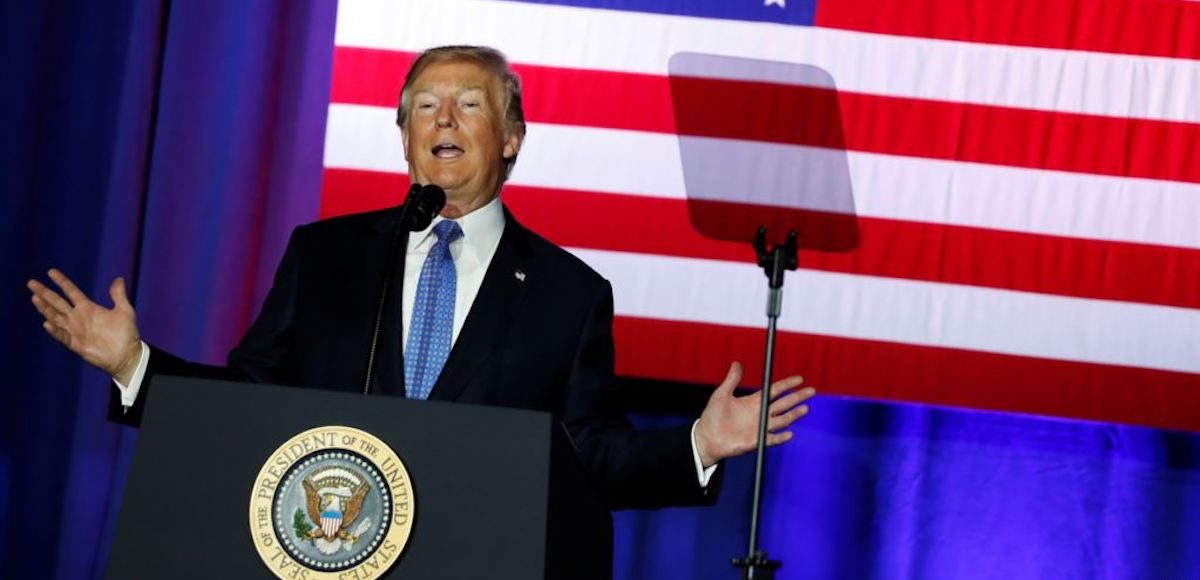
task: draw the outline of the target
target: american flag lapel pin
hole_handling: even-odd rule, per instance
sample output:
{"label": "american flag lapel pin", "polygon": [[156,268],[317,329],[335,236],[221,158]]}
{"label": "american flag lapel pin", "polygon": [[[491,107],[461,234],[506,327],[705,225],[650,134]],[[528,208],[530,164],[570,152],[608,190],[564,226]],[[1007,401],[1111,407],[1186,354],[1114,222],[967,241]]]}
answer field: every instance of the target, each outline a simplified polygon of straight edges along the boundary
{"label": "american flag lapel pin", "polygon": [[520,282],[524,282],[526,279],[526,275],[523,271],[518,269],[514,273],[514,277]]}

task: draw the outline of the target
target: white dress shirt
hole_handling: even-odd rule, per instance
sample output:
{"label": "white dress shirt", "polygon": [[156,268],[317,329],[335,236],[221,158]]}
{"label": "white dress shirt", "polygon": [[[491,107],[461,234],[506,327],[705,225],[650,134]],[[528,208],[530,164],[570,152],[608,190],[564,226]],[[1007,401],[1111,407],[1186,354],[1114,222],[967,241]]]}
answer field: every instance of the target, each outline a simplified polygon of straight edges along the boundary
{"label": "white dress shirt", "polygon": [[[505,218],[502,204],[498,196],[481,208],[471,212],[458,219],[463,235],[450,244],[450,250],[457,274],[455,310],[451,341],[452,346],[457,339],[482,284],[486,271],[494,256],[504,229]],[[402,330],[403,348],[407,349],[410,322],[421,269],[428,253],[438,239],[433,233],[433,226],[447,218],[437,216],[427,229],[409,234],[407,243],[402,298],[404,322]],[[124,386],[114,378],[123,404],[128,407],[134,404],[148,365],[149,348],[143,341],[141,358],[129,384]],[[700,485],[706,486],[716,469],[716,465],[704,468],[700,459],[695,437],[697,421],[693,423],[691,435],[693,460]]]}

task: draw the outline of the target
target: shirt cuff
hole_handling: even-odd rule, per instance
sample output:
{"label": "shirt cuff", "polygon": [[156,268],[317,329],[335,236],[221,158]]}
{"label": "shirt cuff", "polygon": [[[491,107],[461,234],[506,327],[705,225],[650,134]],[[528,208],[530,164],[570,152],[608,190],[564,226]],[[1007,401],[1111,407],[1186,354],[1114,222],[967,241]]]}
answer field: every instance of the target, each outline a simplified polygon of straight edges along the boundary
{"label": "shirt cuff", "polygon": [[699,453],[696,441],[696,430],[699,420],[697,420],[692,424],[691,435],[691,445],[693,458],[699,485],[703,488],[707,486],[718,466],[717,464],[704,468]]}
{"label": "shirt cuff", "polygon": [[127,408],[134,405],[147,369],[150,351],[148,345],[143,341],[141,341],[141,353],[138,364],[131,378],[129,385],[125,385],[120,382],[113,376],[113,382],[117,386],[120,396],[122,405]]}

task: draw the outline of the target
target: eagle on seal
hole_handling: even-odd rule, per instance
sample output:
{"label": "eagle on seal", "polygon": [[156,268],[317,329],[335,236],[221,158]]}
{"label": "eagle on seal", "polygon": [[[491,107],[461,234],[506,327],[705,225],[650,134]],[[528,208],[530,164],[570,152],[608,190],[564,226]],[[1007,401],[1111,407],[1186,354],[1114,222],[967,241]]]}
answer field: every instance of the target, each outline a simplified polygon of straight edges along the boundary
{"label": "eagle on seal", "polygon": [[358,539],[346,530],[355,522],[361,511],[370,486],[364,481],[351,493],[347,493],[345,489],[327,490],[323,495],[309,479],[305,478],[302,482],[306,495],[307,515],[316,526],[308,535],[310,539],[323,538],[329,542],[337,538],[353,541]]}

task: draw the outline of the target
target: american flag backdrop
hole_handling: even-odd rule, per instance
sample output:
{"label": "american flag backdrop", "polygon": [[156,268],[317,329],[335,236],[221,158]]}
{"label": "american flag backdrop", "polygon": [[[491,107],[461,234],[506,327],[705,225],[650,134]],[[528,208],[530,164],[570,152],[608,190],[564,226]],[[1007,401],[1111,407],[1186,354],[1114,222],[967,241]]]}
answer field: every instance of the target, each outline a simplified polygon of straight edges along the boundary
{"label": "american flag backdrop", "polygon": [[[504,50],[523,79],[529,134],[502,199],[522,223],[581,257],[614,284],[618,374],[715,385],[733,358],[747,363],[749,386],[757,383],[763,343],[765,280],[749,245],[707,239],[691,228],[668,69],[673,55],[692,53],[810,65],[829,71],[836,88],[860,240],[853,252],[800,252],[800,270],[787,276],[776,372],[801,374],[825,393],[1200,430],[1200,3],[1177,0],[994,0],[969,3],[931,0],[561,0],[553,2],[438,0],[384,1],[344,0],[339,5],[326,141],[322,218],[394,205],[408,186],[394,110],[405,72],[419,50],[443,44],[485,44]],[[765,150],[799,146],[756,122],[743,104],[710,110],[723,139],[752,142]],[[788,87],[748,83],[734,94],[762,95],[763,104]]]}

